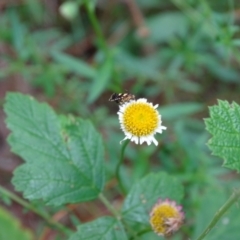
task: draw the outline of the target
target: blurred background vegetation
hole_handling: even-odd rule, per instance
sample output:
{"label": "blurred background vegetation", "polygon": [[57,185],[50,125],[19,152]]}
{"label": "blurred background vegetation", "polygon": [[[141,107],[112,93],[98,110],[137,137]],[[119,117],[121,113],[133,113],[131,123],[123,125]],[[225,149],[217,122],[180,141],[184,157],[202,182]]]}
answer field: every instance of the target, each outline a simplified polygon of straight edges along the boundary
{"label": "blurred background vegetation", "polygon": [[[185,187],[184,207],[186,214],[186,223],[181,234],[176,235],[175,239],[186,239],[199,234],[214,212],[224,201],[225,195],[239,183],[239,178],[234,172],[221,168],[221,161],[211,156],[206,146],[209,137],[205,129],[203,118],[208,117],[208,106],[216,104],[218,99],[240,102],[240,2],[231,0],[172,0],[168,1],[160,0],[98,0],[77,0],[73,1],[55,0],[1,0],[0,5],[0,102],[1,106],[0,119],[0,184],[13,191],[11,180],[13,169],[23,161],[11,154],[6,139],[8,132],[5,126],[2,106],[6,92],[11,91],[23,92],[32,95],[39,100],[48,102],[58,113],[75,115],[85,119],[90,119],[103,137],[106,146],[106,163],[108,184],[106,188],[110,199],[120,206],[122,198],[118,193],[114,174],[120,151],[119,141],[123,138],[116,113],[119,106],[107,100],[113,92],[127,92],[135,94],[137,98],[143,97],[160,106],[159,110],[162,116],[163,124],[169,129],[162,135],[156,136],[160,143],[158,147],[145,145],[139,146],[132,144],[127,147],[125,163],[121,173],[127,188],[151,171],[165,171],[179,179]],[[104,214],[103,206],[97,202],[85,204],[71,205],[64,210],[49,208],[46,210],[62,216],[69,225],[73,222],[86,222]],[[21,220],[23,227],[28,228],[40,239],[55,239],[56,233],[48,235],[43,231],[44,223],[33,213],[25,213],[20,206],[3,198],[1,204]],[[223,239],[237,239],[224,232],[228,237]],[[40,208],[42,203],[36,203]]]}

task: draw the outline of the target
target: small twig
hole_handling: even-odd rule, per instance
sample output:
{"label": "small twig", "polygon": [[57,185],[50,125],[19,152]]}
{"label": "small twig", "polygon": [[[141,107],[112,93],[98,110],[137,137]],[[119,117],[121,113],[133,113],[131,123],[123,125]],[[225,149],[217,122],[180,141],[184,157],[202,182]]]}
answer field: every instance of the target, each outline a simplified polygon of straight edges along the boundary
{"label": "small twig", "polygon": [[61,224],[52,220],[51,218],[52,217],[47,214],[42,212],[29,203],[19,197],[15,194],[6,189],[1,186],[0,187],[0,194],[4,195],[8,197],[19,204],[35,213],[45,220],[49,225],[53,227],[66,234],[67,235],[69,235],[72,231]]}
{"label": "small twig", "polygon": [[87,1],[85,0],[84,2],[86,9],[88,13],[88,16],[90,20],[98,40],[100,46],[107,56],[108,54],[109,56],[109,50],[101,28],[99,22],[95,13],[95,9],[92,6],[92,5],[91,1],[87,0]]}
{"label": "small twig", "polygon": [[124,142],[122,146],[120,158],[118,164],[116,168],[116,175],[120,188],[122,192],[123,193],[125,194],[126,192],[120,176],[120,168],[123,161],[124,157],[125,150],[127,146],[130,141],[129,139],[125,141]]}
{"label": "small twig", "polygon": [[105,196],[101,193],[99,195],[99,198],[107,208],[120,223],[121,221],[121,225],[122,223],[126,229],[133,237],[130,239],[139,240],[138,234],[129,226],[124,222],[122,218],[120,212],[119,214]]}
{"label": "small twig", "polygon": [[146,25],[144,17],[140,9],[134,0],[127,0],[123,1],[125,2],[129,9],[135,26],[137,27],[137,32],[140,37],[147,37],[149,34],[149,30]]}
{"label": "small twig", "polygon": [[212,220],[205,230],[203,232],[196,240],[200,240],[204,239],[204,238],[213,228],[224,214],[232,205],[234,203],[239,199],[240,195],[240,190],[235,190],[230,197],[224,204],[216,213]]}
{"label": "small twig", "polygon": [[116,219],[120,221],[121,220],[121,216],[115,209],[105,196],[101,193],[99,194],[99,198],[107,208],[115,217]]}

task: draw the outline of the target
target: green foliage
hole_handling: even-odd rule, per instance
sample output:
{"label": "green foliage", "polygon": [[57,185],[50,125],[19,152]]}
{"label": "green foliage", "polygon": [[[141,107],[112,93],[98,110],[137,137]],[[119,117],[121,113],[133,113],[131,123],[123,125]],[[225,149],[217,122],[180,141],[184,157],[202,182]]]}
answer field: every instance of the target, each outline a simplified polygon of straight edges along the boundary
{"label": "green foliage", "polygon": [[[150,230],[148,219],[151,208],[159,198],[172,198],[184,207],[186,218],[182,231],[170,238],[178,240],[197,238],[227,198],[225,189],[235,188],[239,186],[237,174],[219,166],[217,158],[210,156],[206,143],[209,136],[205,130],[202,118],[207,115],[207,107],[218,98],[229,100],[210,108],[210,118],[206,120],[207,130],[213,135],[208,144],[214,155],[223,158],[225,167],[239,171],[239,106],[231,101],[240,102],[239,92],[240,88],[239,19],[237,12],[240,6],[237,1],[220,1],[174,0],[169,1],[149,0],[138,0],[131,3],[126,1],[120,5],[113,1],[75,0],[56,1],[54,5],[50,1],[24,0],[19,4],[15,5],[5,1],[0,15],[1,69],[0,73],[1,97],[6,89],[29,93],[51,104],[58,113],[71,115],[57,115],[47,104],[39,103],[31,97],[12,93],[7,95],[5,110],[7,117],[6,123],[11,132],[8,140],[12,151],[22,158],[24,163],[15,169],[12,181],[16,189],[21,192],[31,205],[41,212],[58,213],[63,211],[63,205],[70,203],[77,203],[96,200],[88,203],[74,204],[75,209],[67,214],[77,232],[69,239],[134,239],[134,234],[141,240],[162,239]],[[129,190],[124,197],[119,191],[119,182],[116,178],[116,169],[121,151],[119,141],[123,138],[116,115],[118,105],[107,102],[112,92],[128,92],[160,105],[159,110],[163,124],[168,130],[162,135],[156,137],[159,142],[158,147],[145,145],[137,146],[131,143],[126,149],[120,174],[124,187]],[[205,239],[237,239],[238,213],[233,207],[209,234]],[[3,194],[2,201],[14,210],[14,200]],[[100,195],[105,195],[109,201],[108,205],[99,204]],[[35,238],[42,238],[39,225],[35,224],[37,229]],[[6,183],[5,176],[0,165],[1,182]],[[112,217],[104,217],[106,209],[111,212]],[[2,163],[9,162],[5,156],[0,155]],[[115,215],[108,207],[111,205],[119,215]],[[0,131],[0,145],[2,151],[2,131]],[[80,211],[87,205],[87,214]],[[186,198],[182,199],[183,187]],[[43,220],[51,226],[52,221]],[[0,104],[5,101],[0,98]]]}
{"label": "green foliage", "polygon": [[[196,221],[196,228],[193,236],[194,240],[201,232],[207,226],[214,215],[227,199],[229,195],[229,190],[223,189],[219,184],[215,184],[217,185],[210,186],[204,195],[200,197],[201,199],[199,209],[195,219]],[[223,239],[234,240],[238,239],[239,235],[239,224],[240,218],[238,205],[236,203],[220,220],[212,231],[208,235],[206,239],[208,240]]]}
{"label": "green foliage", "polygon": [[202,110],[203,108],[202,104],[192,102],[190,103],[182,103],[172,104],[169,106],[160,107],[160,111],[162,115],[163,115],[165,120],[171,120],[178,119],[182,117],[196,113]]}
{"label": "green foliage", "polygon": [[77,202],[90,200],[96,198],[104,185],[103,150],[102,140],[89,121],[71,118],[66,119],[61,126],[59,118],[48,105],[36,102],[33,98],[18,94],[8,94],[5,109],[7,116],[7,125],[13,131],[8,140],[13,152],[25,159],[26,163],[18,168],[14,173],[13,182],[17,189],[24,192],[25,197],[32,200],[42,198],[46,203],[58,206],[70,202]]}
{"label": "green foliage", "polygon": [[111,217],[102,217],[92,222],[80,225],[77,230],[77,232],[70,237],[69,240],[86,240],[90,239],[99,240],[103,239],[106,240],[126,240],[128,239],[123,227],[121,223],[115,219]]}
{"label": "green foliage", "polygon": [[98,75],[97,75],[94,77],[92,85],[90,86],[92,90],[93,91],[90,91],[87,101],[89,103],[91,103],[96,100],[108,85],[110,81],[111,73],[112,75],[113,65],[113,61],[111,57],[108,57],[108,58],[99,69],[98,71]]}
{"label": "green foliage", "polygon": [[55,51],[52,51],[51,56],[64,67],[67,71],[75,73],[87,78],[92,78],[96,76],[96,72],[93,68],[83,61],[67,55],[63,53]]}
{"label": "green foliage", "polygon": [[[168,12],[160,15],[156,15],[148,19],[147,24],[152,33],[150,36],[149,40],[154,42],[155,43],[162,43],[171,41],[177,38],[178,37],[185,37],[187,33],[189,27],[189,23],[187,20],[186,16],[185,16],[179,12]],[[175,23],[177,22],[178,24]],[[167,28],[165,27],[168,26]]]}
{"label": "green foliage", "polygon": [[133,186],[125,200],[123,205],[122,212],[124,219],[132,222],[136,222],[148,225],[149,219],[149,213],[151,209],[156,202],[160,198],[164,200],[167,198],[177,200],[175,201],[180,201],[183,195],[183,189],[181,184],[175,179],[171,177],[164,173],[153,174],[153,173],[146,176]]}
{"label": "green foliage", "polygon": [[[13,183],[18,191],[23,191],[25,198],[32,200],[42,199],[47,204],[58,206],[69,203],[88,201],[96,198],[102,192],[105,182],[103,145],[100,137],[89,121],[71,117],[59,116],[45,103],[39,103],[31,97],[16,93],[8,93],[4,109],[7,115],[6,121],[7,125],[12,132],[8,139],[13,152],[22,157],[27,162],[15,170],[14,174]],[[166,174],[162,173],[148,175],[139,182],[134,185],[125,199],[122,210],[123,219],[133,222],[140,222],[148,226],[149,211],[159,198],[163,199],[168,198],[178,201],[182,198],[183,192],[181,184]],[[105,239],[127,239],[122,226],[118,220],[111,218],[102,218],[88,224],[80,225],[78,232],[71,237],[71,239],[79,238],[79,232],[83,240],[96,236]],[[115,232],[118,228],[119,233]]]}
{"label": "green foliage", "polygon": [[205,120],[207,130],[214,136],[209,140],[208,145],[212,151],[214,155],[218,156],[224,159],[224,163],[223,166],[240,171],[240,110],[240,106],[236,103],[229,104],[227,101],[223,101],[219,100],[218,105],[210,107],[210,118]]}
{"label": "green foliage", "polygon": [[20,222],[6,211],[2,208],[0,208],[0,240],[12,239],[25,240],[32,240],[33,238],[32,234],[28,230],[24,230],[20,225]]}

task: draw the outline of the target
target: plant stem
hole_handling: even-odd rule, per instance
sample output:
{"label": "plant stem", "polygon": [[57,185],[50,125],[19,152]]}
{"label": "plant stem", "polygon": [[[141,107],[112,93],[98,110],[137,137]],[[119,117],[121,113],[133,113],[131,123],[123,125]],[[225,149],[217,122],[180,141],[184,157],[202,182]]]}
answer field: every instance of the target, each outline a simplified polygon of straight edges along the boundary
{"label": "plant stem", "polygon": [[123,183],[120,176],[120,168],[123,161],[124,157],[125,150],[127,146],[130,141],[129,139],[125,141],[124,142],[122,146],[120,158],[118,164],[116,168],[116,176],[121,190],[124,195],[126,192],[126,191],[124,187]]}
{"label": "plant stem", "polygon": [[233,203],[237,201],[240,196],[240,190],[235,190],[229,198],[219,210],[218,210],[210,223],[200,236],[196,239],[198,240],[202,240],[213,228],[223,215],[232,205]]}
{"label": "plant stem", "polygon": [[68,235],[71,233],[71,230],[70,230],[61,224],[57,222],[53,221],[49,215],[45,213],[43,213],[34,206],[30,204],[26,201],[22,199],[15,194],[6,189],[1,186],[0,187],[0,195],[4,195],[8,197],[19,204],[35,213],[41,217],[51,226]]}
{"label": "plant stem", "polygon": [[101,193],[99,194],[99,198],[104,204],[110,212],[114,215],[116,219],[120,221],[121,220],[121,216],[115,209],[105,196]]}
{"label": "plant stem", "polygon": [[91,22],[98,39],[100,46],[107,56],[109,53],[109,51],[103,34],[97,18],[95,14],[94,4],[89,1],[90,0],[86,0],[84,3],[88,13],[89,18]]}
{"label": "plant stem", "polygon": [[134,230],[133,230],[125,223],[121,217],[121,214],[116,211],[115,209],[105,196],[101,193],[99,194],[99,198],[104,204],[107,208],[114,216],[117,220],[123,224],[125,228],[133,237],[130,239],[134,239],[138,240],[139,239],[137,235]]}

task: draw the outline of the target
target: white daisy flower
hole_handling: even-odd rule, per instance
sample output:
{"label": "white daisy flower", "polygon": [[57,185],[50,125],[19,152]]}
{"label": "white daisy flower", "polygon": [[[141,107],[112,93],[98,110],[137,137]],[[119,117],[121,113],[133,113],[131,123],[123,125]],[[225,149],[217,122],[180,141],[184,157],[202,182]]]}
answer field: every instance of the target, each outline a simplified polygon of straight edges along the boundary
{"label": "white daisy flower", "polygon": [[157,147],[158,143],[154,136],[157,133],[162,133],[162,130],[166,130],[167,128],[161,125],[161,117],[157,110],[158,104],[154,106],[152,103],[147,102],[147,99],[141,98],[143,99],[133,100],[128,102],[124,104],[119,106],[120,108],[118,112],[120,124],[121,124],[121,128],[125,134],[125,138],[121,142],[127,139],[129,139],[137,144],[141,144],[146,141],[149,146],[153,142]]}

